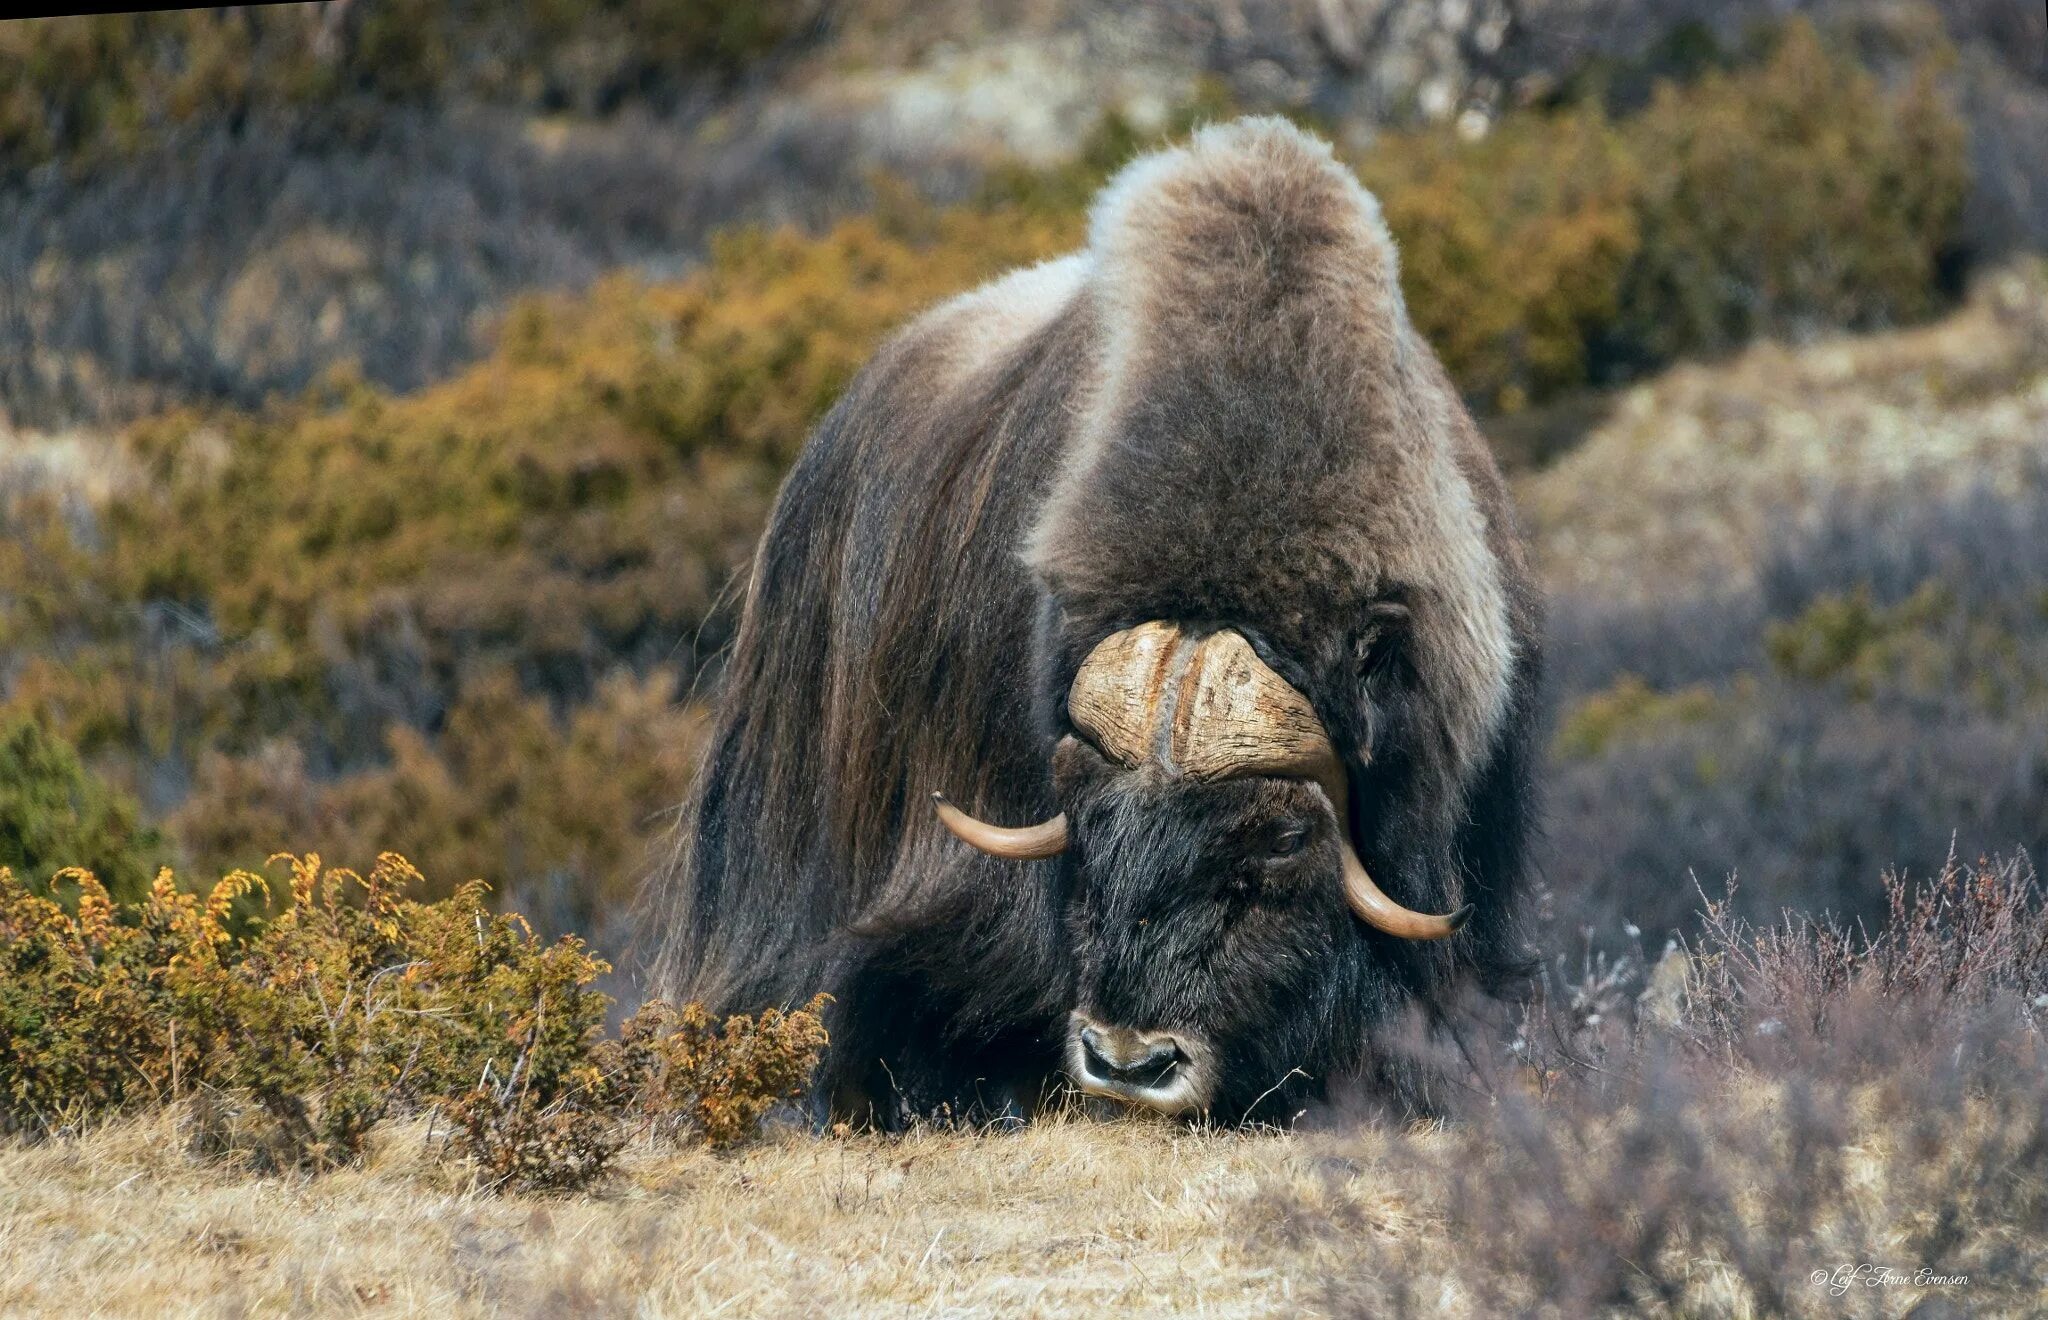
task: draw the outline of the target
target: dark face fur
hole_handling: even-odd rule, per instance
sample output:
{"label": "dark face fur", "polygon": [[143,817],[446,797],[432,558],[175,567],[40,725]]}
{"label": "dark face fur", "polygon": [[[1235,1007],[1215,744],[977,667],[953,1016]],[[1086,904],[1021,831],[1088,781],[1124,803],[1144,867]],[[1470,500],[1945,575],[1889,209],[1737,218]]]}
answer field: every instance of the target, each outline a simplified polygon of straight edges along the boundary
{"label": "dark face fur", "polygon": [[1243,1119],[1256,1103],[1275,1110],[1314,1082],[1343,1052],[1330,1030],[1351,1015],[1341,1010],[1349,951],[1360,941],[1340,890],[1340,825],[1321,789],[1309,781],[1260,777],[1205,783],[1113,763],[1080,739],[1066,739],[1054,758],[1056,791],[1073,825],[1064,918],[1072,944],[1078,996],[1067,1048],[1067,1071],[1083,1089],[1170,1113]]}

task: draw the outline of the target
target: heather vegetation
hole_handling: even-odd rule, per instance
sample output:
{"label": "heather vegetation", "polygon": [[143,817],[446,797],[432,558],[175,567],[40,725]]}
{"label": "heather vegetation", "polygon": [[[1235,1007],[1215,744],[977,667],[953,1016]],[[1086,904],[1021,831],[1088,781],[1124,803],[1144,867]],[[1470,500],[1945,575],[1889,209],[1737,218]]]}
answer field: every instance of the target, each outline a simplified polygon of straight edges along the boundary
{"label": "heather vegetation", "polygon": [[1759,348],[1726,370],[1676,373],[1651,396],[1633,398],[1569,460],[1523,483],[1553,590],[1551,687],[1557,714],[1549,779],[1550,883],[1571,926],[1593,926],[1615,941],[1622,918],[1656,932],[1686,925],[1697,905],[1696,884],[1712,889],[1737,874],[1741,915],[1767,922],[1784,906],[1875,922],[1884,904],[1872,877],[1891,867],[1931,877],[1954,847],[1964,856],[2048,847],[2040,805],[2048,798],[2048,493],[2044,273],[2037,270],[1986,289],[1948,326],[1797,355]]}
{"label": "heather vegetation", "polygon": [[1391,1176],[1405,1187],[1442,1177],[1430,1207],[1442,1239],[1399,1232],[1341,1156],[1308,1186],[1270,1188],[1259,1202],[1266,1237],[1323,1243],[1339,1253],[1321,1302],[1332,1315],[1437,1315],[1449,1306],[1485,1316],[2022,1314],[2038,1310],[2048,1254],[2048,1134],[2039,1100],[2048,1077],[2048,907],[2032,869],[2020,862],[1950,863],[1927,882],[1886,881],[1887,918],[1867,930],[1792,914],[1760,927],[1735,916],[1725,899],[1707,903],[1701,936],[1656,955],[1560,955],[1548,971],[1549,995],[1520,1022],[1502,1069],[1444,1141],[1406,1136],[1393,1147]]}
{"label": "heather vegetation", "polygon": [[2048,613],[2048,565],[2038,562],[2048,498],[2040,485],[2017,497],[1981,491],[1905,514],[1849,499],[1827,510],[1816,531],[1786,535],[1767,561],[1765,585],[1623,613],[1568,599],[1559,612],[1559,644],[1570,667],[1561,675],[1552,787],[1554,887],[1579,922],[1611,929],[1617,914],[1658,931],[1685,926],[1697,904],[1694,880],[1711,885],[1739,874],[1746,917],[1768,920],[1783,905],[1832,912],[1848,920],[1877,917],[1882,899],[1868,878],[1892,865],[1931,875],[1950,848],[2048,850],[2039,804],[2048,798]]}

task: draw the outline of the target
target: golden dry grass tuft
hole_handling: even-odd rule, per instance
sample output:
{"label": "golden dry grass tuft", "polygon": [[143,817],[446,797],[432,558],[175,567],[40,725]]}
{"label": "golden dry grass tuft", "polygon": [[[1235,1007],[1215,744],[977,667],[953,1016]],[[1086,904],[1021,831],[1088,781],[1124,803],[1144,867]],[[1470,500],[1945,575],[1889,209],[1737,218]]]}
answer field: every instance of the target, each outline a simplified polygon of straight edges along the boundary
{"label": "golden dry grass tuft", "polygon": [[[1009,1133],[922,1131],[901,1138],[821,1138],[786,1130],[736,1156],[638,1146],[621,1157],[618,1177],[599,1194],[569,1199],[492,1195],[448,1180],[430,1156],[434,1137],[421,1125],[394,1129],[376,1142],[366,1167],[310,1178],[239,1179],[183,1154],[188,1135],[177,1113],[159,1112],[70,1140],[0,1149],[0,1314],[208,1316],[227,1314],[760,1316],[765,1315],[1259,1315],[1295,1312],[1316,1296],[1327,1246],[1254,1239],[1242,1217],[1256,1195],[1279,1186],[1321,1195],[1320,1140],[1273,1133],[1199,1132],[1141,1121],[1096,1122],[1075,1114]],[[1379,1183],[1354,1142],[1344,1152],[1348,1179],[1390,1234],[1428,1234],[1431,1221],[1409,1192]]]}
{"label": "golden dry grass tuft", "polygon": [[[787,1128],[736,1154],[636,1145],[600,1192],[568,1198],[490,1193],[452,1178],[424,1124],[385,1130],[365,1166],[311,1177],[248,1179],[187,1155],[188,1126],[176,1110],[119,1121],[80,1138],[0,1149],[0,1312],[10,1316],[828,1316],[1758,1315],[1756,1280],[1681,1209],[1694,1176],[1749,1175],[1715,1204],[1755,1239],[1776,1230],[1804,1158],[1838,1169],[1838,1193],[1788,1240],[1769,1244],[1786,1315],[1841,1315],[1842,1300],[1809,1282],[1812,1272],[1865,1258],[1913,1273],[1931,1222],[1949,1207],[1911,1200],[2014,1119],[1977,1100],[1956,1116],[1954,1155],[1930,1157],[1921,1129],[1887,1108],[1885,1084],[1846,1097],[1845,1126],[1821,1152],[1782,1132],[1813,1105],[1801,1082],[1749,1077],[1695,1098],[1687,1121],[1640,1103],[1550,1120],[1534,1149],[1514,1123],[1319,1134],[1214,1131],[1069,1113],[1019,1130],[821,1138]],[[1863,1294],[1855,1314],[1899,1316],[1917,1302],[1988,1303],[1984,1314],[2020,1314],[2048,1297],[2026,1274],[2048,1244],[2004,1203],[1962,1220],[1949,1249],[1970,1283]],[[1600,1280],[1586,1256],[1634,1274],[1620,1255],[1645,1216],[1664,1226],[1647,1270],[1685,1282],[1664,1307],[1614,1299],[1559,1310],[1557,1287]],[[2033,1181],[2030,1204],[2041,1204],[2037,1158],[2009,1176]]]}

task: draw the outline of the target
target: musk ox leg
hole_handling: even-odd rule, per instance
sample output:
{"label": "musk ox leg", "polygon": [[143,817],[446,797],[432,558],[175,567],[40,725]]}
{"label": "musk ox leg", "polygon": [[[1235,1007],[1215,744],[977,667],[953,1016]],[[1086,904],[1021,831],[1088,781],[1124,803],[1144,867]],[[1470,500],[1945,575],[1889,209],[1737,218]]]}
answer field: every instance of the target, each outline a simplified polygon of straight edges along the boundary
{"label": "musk ox leg", "polygon": [[1051,1023],[977,1030],[962,1023],[953,1000],[926,979],[869,965],[852,977],[827,1018],[833,1042],[813,1086],[812,1117],[822,1125],[840,1122],[894,1132],[920,1121],[982,1124],[1005,1118],[1029,1119],[1059,1090],[1057,1028]]}

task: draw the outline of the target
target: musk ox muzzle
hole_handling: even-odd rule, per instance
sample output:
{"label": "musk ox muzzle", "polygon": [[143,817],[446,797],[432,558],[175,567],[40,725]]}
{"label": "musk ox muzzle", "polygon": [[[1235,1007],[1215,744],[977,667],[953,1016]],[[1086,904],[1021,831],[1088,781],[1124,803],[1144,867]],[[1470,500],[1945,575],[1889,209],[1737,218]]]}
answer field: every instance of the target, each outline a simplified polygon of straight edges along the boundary
{"label": "musk ox muzzle", "polygon": [[[1104,756],[1128,766],[1152,765],[1165,773],[1200,780],[1261,776],[1305,779],[1321,787],[1342,830],[1342,888],[1351,911],[1371,927],[1398,938],[1433,941],[1456,933],[1474,911],[1471,903],[1447,915],[1420,914],[1394,901],[1370,878],[1351,836],[1348,781],[1342,760],[1307,698],[1262,661],[1242,634],[1227,628],[1196,637],[1172,623],[1154,621],[1109,635],[1089,653],[1068,689],[1069,720]],[[1040,824],[1017,828],[995,826],[970,815],[934,793],[939,819],[957,838],[992,855],[1016,859],[1047,858],[1066,849],[1069,824],[1063,814]]]}
{"label": "musk ox muzzle", "polygon": [[1208,1046],[1198,1038],[1184,1033],[1139,1030],[1105,1024],[1079,1011],[1070,1018],[1066,1055],[1066,1071],[1083,1092],[1174,1115],[1194,1113],[1206,1108],[1213,1089],[1212,1065]]}

